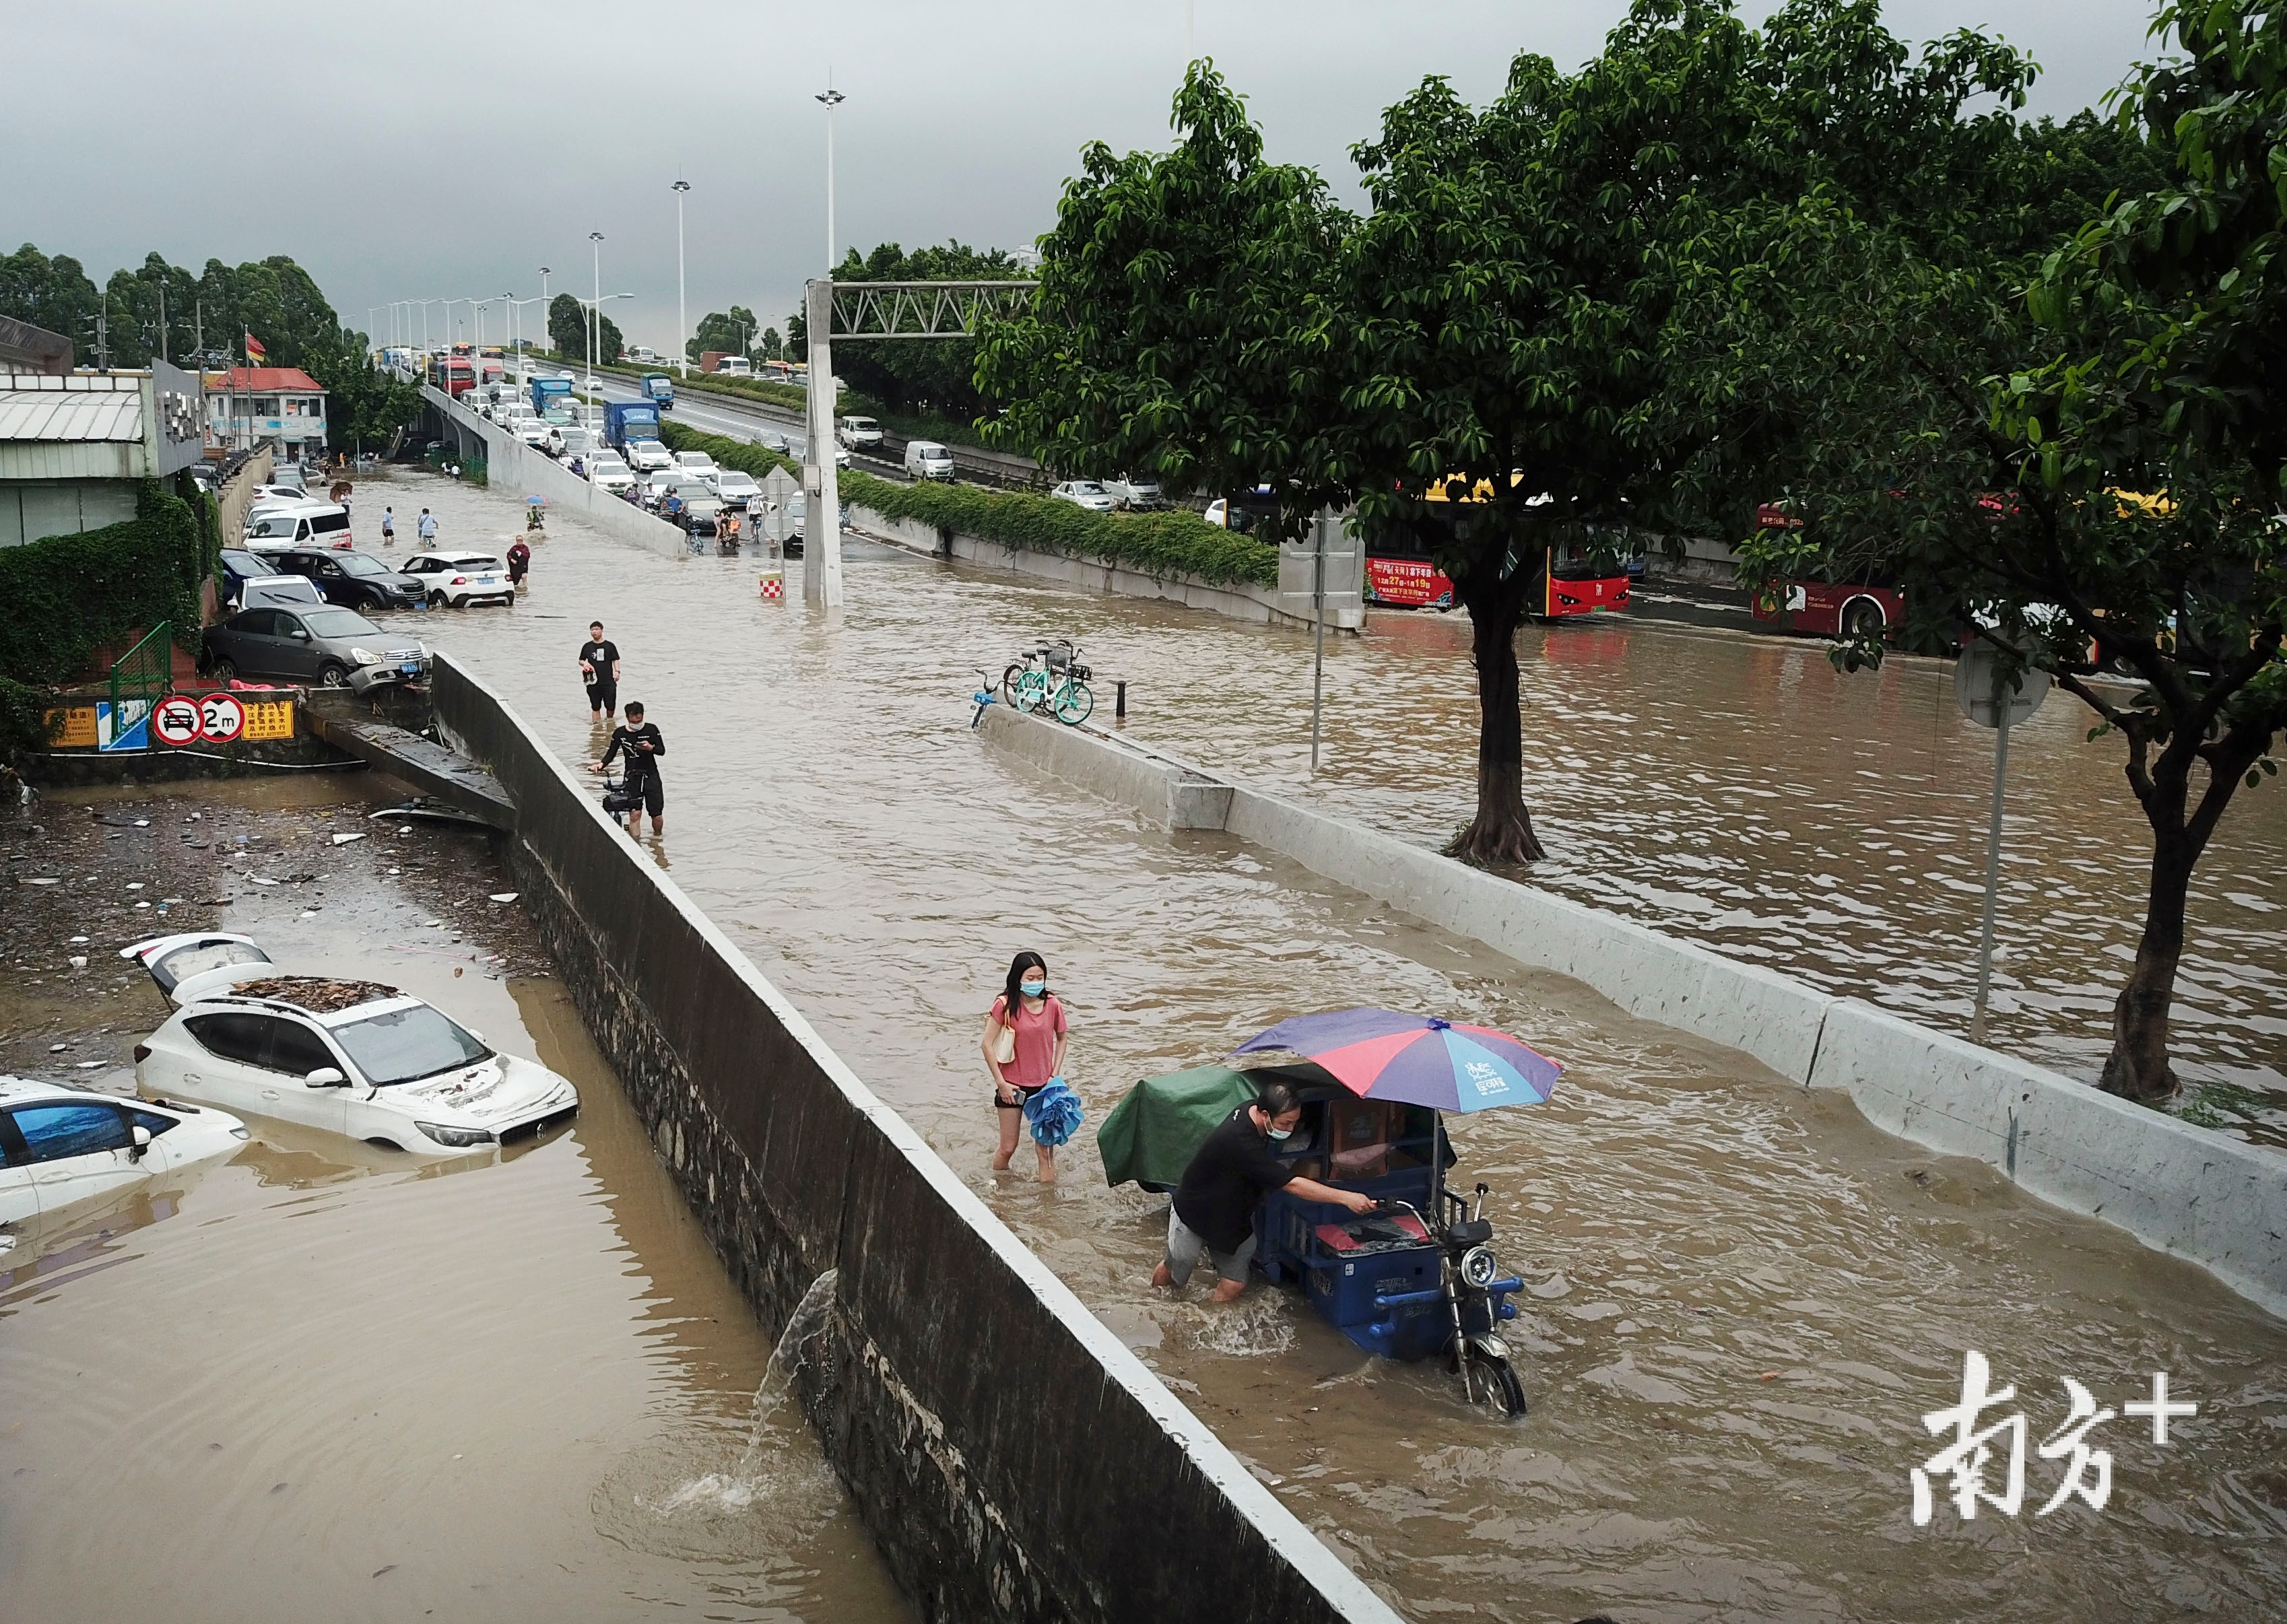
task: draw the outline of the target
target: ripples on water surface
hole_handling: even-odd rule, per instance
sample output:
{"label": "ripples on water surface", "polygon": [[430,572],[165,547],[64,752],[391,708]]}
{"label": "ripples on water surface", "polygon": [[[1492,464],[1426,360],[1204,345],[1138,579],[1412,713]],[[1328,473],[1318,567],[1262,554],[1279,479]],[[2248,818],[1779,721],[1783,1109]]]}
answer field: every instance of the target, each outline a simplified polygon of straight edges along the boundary
{"label": "ripples on water surface", "polygon": [[[510,1052],[542,1060],[580,1084],[583,1110],[571,1128],[495,1160],[425,1163],[311,1131],[269,1123],[235,1159],[28,1237],[0,1259],[0,1620],[20,1624],[307,1624],[313,1620],[617,1620],[676,1618],[882,1624],[909,1617],[797,1412],[758,1416],[754,1398],[771,1346],[718,1265],[554,980],[497,982],[456,966],[423,932],[430,901],[336,891],[314,917],[283,888],[241,896],[232,919],[288,962],[385,979],[443,1004]],[[457,835],[417,834],[398,845],[450,864]],[[161,1019],[160,999],[138,990],[142,1019]],[[44,816],[85,816],[51,801]]]}
{"label": "ripples on water surface", "polygon": [[[667,838],[643,842],[856,1067],[1349,1563],[1414,1618],[1792,1620],[2275,1616],[2287,1591],[2287,1333],[2200,1273],[2026,1200],[1986,1169],[1935,1159],[1871,1131],[1847,1101],[1786,1087],[1739,1057],[1627,1018],[1571,982],[1523,969],[1221,835],[1171,836],[984,749],[964,726],[975,674],[1042,634],[1077,633],[1102,675],[1131,677],[1137,732],[1275,781],[1294,779],[1307,747],[1308,643],[1163,606],[1062,593],[854,546],[839,621],[757,600],[751,561],[660,558],[590,538],[561,516],[515,611],[424,619],[427,633],[499,686],[569,761],[595,750],[572,653],[600,615],[669,745]],[[1533,1282],[1521,1330],[1531,1416],[1511,1427],[1465,1408],[1440,1371],[1367,1363],[1289,1297],[1258,1292],[1228,1317],[1145,1289],[1165,1202],[1104,1186],[1086,1129],[1056,1189],[985,1175],[994,1125],[976,1050],[982,1014],[1014,949],[1039,947],[1077,1022],[1070,1066],[1094,1123],[1136,1077],[1204,1061],[1288,1013],[1365,1002],[1437,1010],[1523,1032],[1571,1063],[1549,1107],[1473,1117],[1456,1133],[1467,1172],[1494,1186],[1502,1255]],[[1567,635],[1526,655],[1533,712],[1566,723],[1536,790],[1555,886],[1919,1011],[1963,997],[1986,745],[1954,724],[1942,673],[1907,663],[1850,688],[1811,650],[1624,628]],[[2104,764],[2055,701],[2022,737],[2019,815],[2041,808],[2062,827],[2041,859],[2029,824],[2014,825],[2007,1042],[2070,1060],[2122,927],[2105,903],[2135,833],[2100,797]],[[1933,1449],[1918,1416],[1954,1400],[1967,1346],[2018,1384],[2037,1438],[2062,1421],[2068,1376],[2117,1407],[2165,1368],[2206,1407],[2168,1451],[2118,1423],[2111,1509],[2033,1519],[2054,1468],[2031,1460],[2026,1514],[1911,1528],[1906,1470]],[[1453,621],[1376,620],[1377,635],[1333,650],[1332,803],[1424,840],[1461,819],[1469,748],[1466,650]],[[2277,896],[2261,808],[2226,830],[2196,943],[2212,985],[2232,988],[2190,1036],[2275,1065],[2265,941],[2219,942],[2220,888]],[[453,543],[488,539],[512,509],[429,481]]]}

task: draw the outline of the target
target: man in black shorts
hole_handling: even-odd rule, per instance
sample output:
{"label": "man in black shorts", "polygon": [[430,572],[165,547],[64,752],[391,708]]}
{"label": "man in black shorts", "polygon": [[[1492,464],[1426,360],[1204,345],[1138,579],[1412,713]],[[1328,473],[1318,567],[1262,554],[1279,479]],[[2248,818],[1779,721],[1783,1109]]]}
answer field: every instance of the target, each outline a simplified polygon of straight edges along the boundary
{"label": "man in black shorts", "polygon": [[663,785],[657,761],[664,754],[664,742],[657,725],[645,722],[643,705],[630,701],[626,711],[626,724],[614,729],[603,760],[591,770],[605,773],[616,757],[625,756],[623,786],[626,792],[639,799],[628,811],[629,833],[637,835],[642,813],[649,812],[653,834],[659,835],[663,830]]}
{"label": "man in black shorts", "polygon": [[581,648],[578,659],[595,722],[609,722],[617,707],[616,691],[620,674],[620,654],[613,643],[605,639],[603,624],[599,621],[591,623],[590,641]]}
{"label": "man in black shorts", "polygon": [[1234,1109],[1196,1151],[1173,1198],[1166,1253],[1151,1277],[1154,1287],[1176,1289],[1185,1285],[1203,1255],[1210,1258],[1219,1277],[1211,1297],[1215,1303],[1233,1302],[1244,1290],[1258,1242],[1253,1221],[1263,1194],[1284,1187],[1303,1200],[1342,1206],[1356,1214],[1371,1210],[1374,1198],[1298,1176],[1294,1167],[1275,1153],[1302,1121],[1302,1105],[1293,1087],[1276,1078],[1264,1084],[1254,1101]]}

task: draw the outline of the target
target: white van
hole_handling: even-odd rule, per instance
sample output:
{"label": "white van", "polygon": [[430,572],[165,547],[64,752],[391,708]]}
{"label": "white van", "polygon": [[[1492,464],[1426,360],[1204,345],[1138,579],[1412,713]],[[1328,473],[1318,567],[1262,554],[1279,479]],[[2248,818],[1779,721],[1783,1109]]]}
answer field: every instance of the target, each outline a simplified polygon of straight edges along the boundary
{"label": "white van", "polygon": [[905,469],[908,476],[917,480],[952,481],[955,477],[954,463],[949,450],[942,444],[922,440],[908,441],[905,456]]}
{"label": "white van", "polygon": [[754,371],[750,359],[743,356],[725,356],[718,361],[716,370],[722,374],[734,376],[750,377],[754,375]]}
{"label": "white van", "polygon": [[252,516],[245,536],[248,548],[257,551],[297,546],[345,549],[353,546],[348,508],[336,504],[314,501],[268,508]]}

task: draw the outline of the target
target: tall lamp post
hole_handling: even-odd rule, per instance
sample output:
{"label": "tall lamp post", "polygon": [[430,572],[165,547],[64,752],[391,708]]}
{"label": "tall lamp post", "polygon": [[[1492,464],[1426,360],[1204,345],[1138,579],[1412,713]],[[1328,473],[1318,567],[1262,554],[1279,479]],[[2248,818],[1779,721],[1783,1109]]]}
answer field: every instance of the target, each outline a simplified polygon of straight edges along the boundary
{"label": "tall lamp post", "polygon": [[605,235],[599,231],[591,231],[590,237],[594,264],[594,298],[591,304],[591,321],[588,360],[587,393],[592,397],[594,393],[593,373],[600,341],[600,306],[602,300],[600,290],[600,246]]}
{"label": "tall lamp post", "polygon": [[827,90],[815,98],[827,108],[827,261],[824,277],[808,282],[805,291],[805,319],[810,351],[810,374],[806,406],[804,601],[829,610],[840,608],[842,598],[838,484],[835,459],[834,422],[836,396],[831,360],[832,283],[835,250],[833,114],[845,97],[832,86],[830,69]]}
{"label": "tall lamp post", "polygon": [[678,177],[672,188],[676,195],[677,216],[678,284],[678,376],[688,378],[688,333],[685,267],[685,219],[684,199],[691,188],[687,180]]}
{"label": "tall lamp post", "polygon": [[554,335],[548,327],[550,309],[548,280],[551,273],[550,267],[543,266],[539,268],[543,282],[542,299],[543,305],[542,318],[543,325],[543,334],[552,340]]}

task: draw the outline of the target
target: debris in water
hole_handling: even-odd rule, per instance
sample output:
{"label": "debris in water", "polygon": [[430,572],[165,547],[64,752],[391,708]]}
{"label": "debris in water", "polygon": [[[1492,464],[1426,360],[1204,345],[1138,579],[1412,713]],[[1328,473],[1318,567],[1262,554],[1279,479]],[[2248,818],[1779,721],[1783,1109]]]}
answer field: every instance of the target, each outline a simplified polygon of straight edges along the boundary
{"label": "debris in water", "polygon": [[67,1043],[58,1043],[51,1045],[49,1052],[53,1053],[62,1052],[71,1045]]}
{"label": "debris in water", "polygon": [[83,969],[86,967],[89,958],[84,955],[74,955],[69,958],[68,962],[73,968]]}
{"label": "debris in water", "polygon": [[102,1067],[106,1062],[99,1060],[90,1060],[91,1061],[78,1062],[76,1066],[77,1069],[94,1069]]}
{"label": "debris in water", "polygon": [[88,942],[91,939],[83,934],[72,936],[69,941],[75,945]]}
{"label": "debris in water", "polygon": [[515,902],[520,894],[515,891],[490,895],[489,900],[497,903],[507,903]]}
{"label": "debris in water", "polygon": [[332,844],[337,847],[366,839],[365,832],[336,833],[331,837]]}
{"label": "debris in water", "polygon": [[394,1570],[397,1565],[392,1563],[385,1565],[375,1571],[371,1577],[377,1579]]}
{"label": "debris in water", "polygon": [[51,878],[32,878],[28,879],[26,883],[37,886],[51,886],[61,883],[59,879]]}
{"label": "debris in water", "polygon": [[276,879],[255,875],[249,872],[243,877],[252,883],[260,886],[274,886],[281,882]]}

